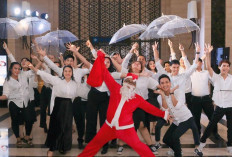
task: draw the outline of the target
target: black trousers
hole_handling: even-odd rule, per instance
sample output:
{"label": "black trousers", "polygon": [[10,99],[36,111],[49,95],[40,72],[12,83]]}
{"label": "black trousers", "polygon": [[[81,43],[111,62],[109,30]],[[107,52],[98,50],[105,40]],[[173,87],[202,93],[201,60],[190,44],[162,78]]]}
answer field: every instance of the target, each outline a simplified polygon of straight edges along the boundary
{"label": "black trousers", "polygon": [[98,113],[99,111],[100,125],[101,126],[105,123],[106,117],[109,101],[109,97],[107,93],[108,92],[101,92],[94,88],[91,88],[91,89],[88,95],[88,99],[86,115],[86,121],[87,119],[86,126],[86,131],[85,142],[88,143],[93,139],[96,134],[97,130],[97,125]]}
{"label": "black trousers", "polygon": [[78,134],[78,140],[77,138],[78,143],[83,143],[83,138],[85,131],[85,125],[86,115],[87,101],[82,101],[80,97],[78,97],[74,99],[73,106],[73,114],[77,130]]}
{"label": "black trousers", "polygon": [[19,108],[15,103],[11,101],[9,104],[9,108],[11,119],[11,123],[12,129],[17,139],[18,137],[19,139],[19,128],[20,122],[24,121],[25,123],[26,135],[29,136],[30,136],[34,120],[33,114],[29,106],[30,106],[30,102],[28,102],[28,106],[23,108]]}
{"label": "black trousers", "polygon": [[[174,153],[175,153],[175,157],[181,157],[181,149],[180,138],[187,130],[191,128],[197,130],[197,128],[194,120],[193,117],[192,117],[187,120],[179,124],[178,126],[173,123],[171,125],[167,131],[164,136],[163,141],[165,143],[172,149],[173,149]],[[193,139],[197,141],[198,140],[197,145],[199,145],[199,137],[198,135],[198,139],[197,139]]]}
{"label": "black trousers", "polygon": [[41,91],[40,100],[40,127],[44,128],[46,125],[46,118],[47,116],[46,111],[48,107],[48,111],[50,115],[50,103],[52,90],[49,87],[43,86]]}
{"label": "black trousers", "polygon": [[202,136],[200,141],[204,143],[205,143],[207,138],[209,137],[211,132],[213,131],[217,124],[222,118],[225,114],[226,115],[227,123],[227,129],[228,127],[227,133],[228,143],[227,141],[227,146],[232,146],[232,107],[228,108],[221,108],[217,106],[214,112],[211,120],[206,128],[206,129],[203,134],[203,136]]}
{"label": "black trousers", "polygon": [[189,93],[185,93],[185,98],[188,109],[191,105],[191,103],[192,95],[190,91]]}
{"label": "black trousers", "polygon": [[156,141],[160,141],[161,131],[162,127],[167,123],[163,118],[159,118],[157,121],[155,128],[155,139]]}
{"label": "black trousers", "polygon": [[[195,119],[196,125],[197,125],[199,134],[201,134],[201,126],[200,122],[202,110],[203,110],[207,117],[208,117],[209,121],[213,118],[212,117],[214,111],[214,107],[212,101],[212,100],[209,95],[205,95],[207,96],[200,97],[192,96],[191,105],[189,107],[190,110],[193,115],[194,119]],[[213,129],[213,133],[217,133],[217,126]]]}

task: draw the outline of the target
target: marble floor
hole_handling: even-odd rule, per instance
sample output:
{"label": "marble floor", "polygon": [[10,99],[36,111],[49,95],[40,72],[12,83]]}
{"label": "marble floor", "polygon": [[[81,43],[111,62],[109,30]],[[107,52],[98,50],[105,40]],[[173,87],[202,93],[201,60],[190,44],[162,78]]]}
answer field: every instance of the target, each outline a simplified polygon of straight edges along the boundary
{"label": "marble floor", "polygon": [[[46,156],[48,148],[45,147],[44,144],[46,137],[46,133],[44,133],[43,129],[39,127],[39,108],[37,108],[37,121],[34,125],[33,132],[33,142],[34,144],[32,148],[17,148],[15,144],[16,143],[16,139],[12,132],[11,125],[11,121],[9,113],[7,108],[0,108],[0,129],[4,128],[8,129],[8,139],[9,143],[8,150],[9,151],[7,154],[7,148],[0,146],[0,157],[18,157],[31,156],[42,157]],[[214,139],[214,137],[210,137],[210,138],[207,142],[206,148],[203,150],[204,156],[216,156],[220,157],[225,156],[232,156],[232,154],[229,154],[226,150],[227,133],[226,122],[225,117],[218,125],[219,133],[222,137],[218,140]],[[183,153],[183,156],[195,156],[193,152],[194,149],[192,133],[189,129],[189,131],[181,137],[181,141]],[[116,155],[116,148],[110,148],[107,154],[101,155],[99,151],[96,156],[106,156],[110,157],[117,156],[129,156],[127,157],[138,156],[136,152],[129,148],[124,148],[123,155]],[[77,144],[77,134],[76,130],[73,134],[73,143],[72,150],[68,152],[64,155],[57,152],[54,153],[54,156],[62,156],[75,157],[83,150],[79,150]],[[155,156],[167,156],[166,152],[170,149],[165,145],[162,146],[164,147],[159,150],[159,154]],[[204,129],[208,123],[207,117],[202,114],[202,129]],[[168,127],[166,125],[161,132],[163,136]],[[154,141],[154,136],[151,136],[153,141]],[[2,145],[1,140],[0,141],[0,145]],[[140,138],[142,141],[144,139]],[[141,137],[139,134],[138,132],[139,137]]]}

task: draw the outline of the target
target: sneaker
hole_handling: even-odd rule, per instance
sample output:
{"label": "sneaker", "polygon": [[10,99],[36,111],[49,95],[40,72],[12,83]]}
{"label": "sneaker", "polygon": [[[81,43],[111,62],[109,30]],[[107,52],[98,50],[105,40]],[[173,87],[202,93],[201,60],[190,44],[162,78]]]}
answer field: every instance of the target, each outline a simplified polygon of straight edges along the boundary
{"label": "sneaker", "polygon": [[174,152],[171,148],[168,152],[167,150],[167,155],[172,156],[174,156]]}
{"label": "sneaker", "polygon": [[158,155],[158,152],[155,146],[156,145],[151,145],[149,146],[150,150],[154,153],[152,154]]}
{"label": "sneaker", "polygon": [[231,154],[232,154],[232,146],[228,146],[230,147],[227,147],[227,151]]}
{"label": "sneaker", "polygon": [[202,150],[201,152],[198,148],[195,148],[194,151],[195,154],[201,157],[203,156]]}
{"label": "sneaker", "polygon": [[119,146],[117,150],[117,154],[120,155],[122,155],[123,149],[124,149],[123,146]]}
{"label": "sneaker", "polygon": [[155,145],[156,150],[158,150],[162,147],[160,143],[159,143]]}
{"label": "sneaker", "polygon": [[[167,150],[167,155],[170,156],[174,156],[175,154],[173,150],[171,148],[168,152]],[[183,152],[181,151],[182,156],[183,154]]]}
{"label": "sneaker", "polygon": [[206,145],[206,143],[202,143],[202,141],[198,147],[198,149],[201,153],[203,149]]}

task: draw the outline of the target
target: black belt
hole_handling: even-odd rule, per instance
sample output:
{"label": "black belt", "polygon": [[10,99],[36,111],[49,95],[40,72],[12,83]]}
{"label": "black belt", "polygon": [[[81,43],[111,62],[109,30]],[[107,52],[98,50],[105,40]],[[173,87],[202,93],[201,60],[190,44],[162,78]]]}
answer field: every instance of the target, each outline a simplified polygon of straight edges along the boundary
{"label": "black belt", "polygon": [[192,97],[203,99],[204,98],[210,98],[210,96],[209,95],[201,96],[196,96],[192,95]]}

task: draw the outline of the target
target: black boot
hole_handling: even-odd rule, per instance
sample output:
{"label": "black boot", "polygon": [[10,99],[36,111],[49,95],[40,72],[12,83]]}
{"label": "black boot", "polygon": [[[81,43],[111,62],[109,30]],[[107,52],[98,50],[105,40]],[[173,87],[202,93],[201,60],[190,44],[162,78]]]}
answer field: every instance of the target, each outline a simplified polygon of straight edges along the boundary
{"label": "black boot", "polygon": [[101,154],[106,154],[108,151],[108,143],[104,145],[103,148],[101,152]]}

